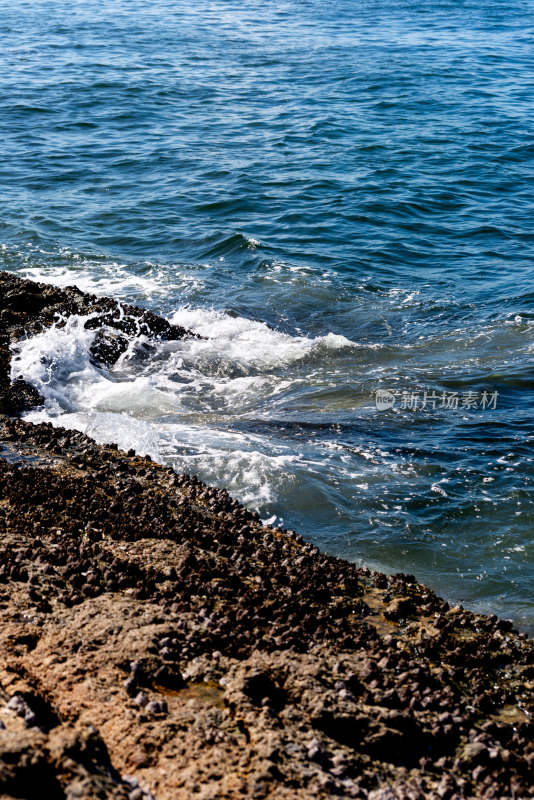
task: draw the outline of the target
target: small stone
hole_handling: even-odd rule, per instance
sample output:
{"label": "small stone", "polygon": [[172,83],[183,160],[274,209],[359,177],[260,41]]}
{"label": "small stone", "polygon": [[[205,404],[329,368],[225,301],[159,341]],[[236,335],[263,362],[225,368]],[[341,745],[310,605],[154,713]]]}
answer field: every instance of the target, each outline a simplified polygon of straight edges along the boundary
{"label": "small stone", "polygon": [[149,699],[145,693],[143,692],[139,692],[134,699],[134,702],[138,705],[143,708],[149,703]]}
{"label": "small stone", "polygon": [[145,710],[149,713],[154,714],[159,714],[168,712],[167,704],[163,701],[151,701],[146,704]]}
{"label": "small stone", "polygon": [[407,597],[399,597],[401,598],[396,598],[385,608],[383,613],[386,618],[394,621],[398,621],[401,619],[406,619],[412,616],[416,610],[413,601]]}
{"label": "small stone", "polygon": [[132,696],[134,695],[137,688],[137,682],[133,676],[132,676],[123,681],[123,685],[129,695]]}
{"label": "small stone", "polygon": [[24,719],[28,726],[32,726],[36,724],[36,716],[35,714],[24,699],[18,695],[13,695],[6,705],[6,709],[10,710],[18,716]]}
{"label": "small stone", "polygon": [[315,761],[320,760],[324,753],[324,749],[321,741],[317,739],[313,739],[309,744],[307,754],[309,759]]}
{"label": "small stone", "polygon": [[10,698],[6,705],[6,709],[10,710],[18,714],[20,709],[24,702],[18,695],[14,695],[14,696]]}
{"label": "small stone", "polygon": [[461,757],[462,761],[469,763],[479,759],[481,755],[487,751],[487,746],[481,742],[472,742],[465,745],[461,753]]}

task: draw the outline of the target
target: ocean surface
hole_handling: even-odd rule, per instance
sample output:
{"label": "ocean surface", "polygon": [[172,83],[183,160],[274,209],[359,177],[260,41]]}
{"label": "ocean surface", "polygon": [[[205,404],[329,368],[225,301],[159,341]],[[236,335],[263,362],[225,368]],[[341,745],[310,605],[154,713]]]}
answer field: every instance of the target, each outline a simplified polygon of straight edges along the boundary
{"label": "ocean surface", "polygon": [[95,367],[86,354],[92,336],[78,319],[22,343],[12,369],[35,383],[46,397],[46,408],[28,417],[85,431],[101,442],[114,441],[223,487],[269,520],[297,530],[328,552],[390,572],[410,572],[452,602],[511,618],[523,629],[534,631],[534,1],[308,0],[187,0],[19,1],[3,0],[0,29],[0,267],[34,279],[110,295],[147,307],[207,337],[145,349],[136,341],[111,371]]}

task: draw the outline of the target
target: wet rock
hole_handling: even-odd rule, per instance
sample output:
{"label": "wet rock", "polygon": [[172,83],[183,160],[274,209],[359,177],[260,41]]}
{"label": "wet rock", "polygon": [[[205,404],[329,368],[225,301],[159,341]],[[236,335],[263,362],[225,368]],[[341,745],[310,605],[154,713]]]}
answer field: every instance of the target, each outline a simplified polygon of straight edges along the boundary
{"label": "wet rock", "polygon": [[465,745],[462,750],[460,756],[460,760],[468,765],[472,765],[484,762],[489,759],[489,754],[487,745],[481,742],[470,742]]}
{"label": "wet rock", "polygon": [[19,378],[12,383],[8,384],[5,381],[5,387],[4,391],[0,396],[0,413],[9,414],[18,414],[24,410],[38,407],[44,404],[44,399],[37,390],[22,378]]}
{"label": "wet rock", "polygon": [[388,619],[398,622],[402,619],[408,619],[416,614],[416,608],[411,598],[407,597],[397,597],[390,602],[384,610],[384,616]]}
{"label": "wet rock", "polygon": [[200,338],[183,328],[171,324],[149,311],[125,304],[121,304],[110,298],[99,298],[82,292],[75,287],[58,288],[20,278],[14,274],[0,271],[0,413],[13,414],[41,405],[43,400],[38,391],[20,378],[12,384],[9,376],[10,368],[10,344],[28,335],[35,335],[54,323],[64,326],[66,318],[74,314],[85,316],[91,315],[86,324],[86,328],[98,330],[91,349],[91,356],[94,362],[104,366],[111,366],[128,347],[131,339],[142,336],[149,340],[175,340],[187,337]]}
{"label": "wet rock", "polygon": [[113,365],[122,354],[126,352],[129,346],[129,341],[128,337],[119,333],[100,329],[97,333],[90,348],[91,359],[93,363],[108,367]]}

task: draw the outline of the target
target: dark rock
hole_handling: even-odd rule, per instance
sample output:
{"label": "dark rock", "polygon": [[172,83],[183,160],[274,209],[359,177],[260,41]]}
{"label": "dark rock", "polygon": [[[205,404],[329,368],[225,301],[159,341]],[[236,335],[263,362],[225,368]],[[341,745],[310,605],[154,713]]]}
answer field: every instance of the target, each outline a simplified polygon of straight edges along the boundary
{"label": "dark rock", "polygon": [[408,619],[416,614],[416,608],[411,598],[407,597],[399,597],[392,600],[384,610],[384,617],[393,621],[398,621],[402,619]]}
{"label": "dark rock", "polygon": [[201,338],[186,329],[171,324],[149,311],[131,305],[121,304],[110,298],[99,298],[83,293],[75,287],[59,288],[22,279],[11,273],[0,271],[0,413],[13,414],[41,405],[44,401],[36,389],[21,379],[10,383],[10,344],[24,337],[37,334],[55,322],[62,325],[67,317],[76,314],[84,316],[91,315],[85,324],[86,328],[98,331],[91,347],[91,355],[94,362],[106,366],[112,366],[120,355],[125,352],[132,338],[142,336],[154,340],[176,340],[186,337]]}
{"label": "dark rock", "polygon": [[129,341],[128,337],[119,333],[100,329],[97,333],[90,348],[90,351],[93,363],[107,367],[113,365],[123,353],[127,351],[129,345]]}

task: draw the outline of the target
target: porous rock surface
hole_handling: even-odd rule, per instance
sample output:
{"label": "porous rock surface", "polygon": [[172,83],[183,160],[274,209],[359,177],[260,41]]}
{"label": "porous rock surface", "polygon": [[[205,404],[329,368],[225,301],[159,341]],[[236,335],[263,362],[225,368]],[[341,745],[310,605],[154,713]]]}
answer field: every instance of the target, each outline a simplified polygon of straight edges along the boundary
{"label": "porous rock surface", "polygon": [[[0,798],[160,800],[263,798],[362,798],[366,800],[484,798],[529,798],[534,796],[534,643],[505,621],[451,607],[408,575],[386,576],[324,554],[291,531],[268,527],[225,492],[112,445],[101,446],[79,433],[2,416],[0,422]],[[27,325],[18,317],[4,329],[10,340],[54,320],[37,315]],[[105,302],[77,293],[77,312]],[[14,319],[4,293],[1,320]],[[62,314],[60,290],[50,289]]]}

